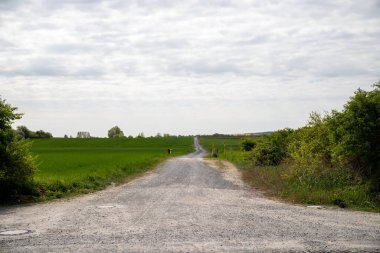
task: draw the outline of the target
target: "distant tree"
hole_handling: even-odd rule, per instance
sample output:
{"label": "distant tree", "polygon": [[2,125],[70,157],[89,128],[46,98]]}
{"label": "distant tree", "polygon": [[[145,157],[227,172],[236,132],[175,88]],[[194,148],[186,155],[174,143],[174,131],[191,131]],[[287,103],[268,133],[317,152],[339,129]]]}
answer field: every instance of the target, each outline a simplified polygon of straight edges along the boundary
{"label": "distant tree", "polygon": [[89,132],[83,131],[79,131],[77,134],[77,138],[91,138],[91,136]]}
{"label": "distant tree", "polygon": [[163,137],[170,137],[171,135],[169,133],[165,133],[164,132]]}
{"label": "distant tree", "polygon": [[16,129],[16,133],[23,138],[26,139],[34,138],[35,137],[35,133],[34,133],[25,126],[18,126]]}
{"label": "distant tree", "polygon": [[51,138],[53,137],[51,133],[43,131],[44,130],[40,130],[36,132],[35,135],[36,137],[34,138]]}
{"label": "distant tree", "polygon": [[157,133],[156,136],[157,137],[159,138],[162,137],[161,133]]}
{"label": "distant tree", "polygon": [[145,136],[143,132],[142,132],[138,134],[137,138],[145,138]]}
{"label": "distant tree", "polygon": [[108,129],[108,137],[111,138],[116,138],[125,137],[123,131],[117,126],[112,127],[109,131]]}
{"label": "distant tree", "polygon": [[21,118],[23,114],[16,113],[17,107],[13,107],[5,102],[7,101],[0,98],[0,198],[5,199],[12,195],[26,191],[29,189],[33,180],[33,175],[36,169],[34,159],[30,153],[28,143],[25,142],[12,130],[11,125],[13,121]]}
{"label": "distant tree", "polygon": [[66,134],[65,133],[64,138],[68,138],[68,135]]}
{"label": "distant tree", "polygon": [[40,130],[36,132],[30,130],[25,126],[18,126],[16,130],[16,134],[17,134],[21,137],[25,139],[42,138],[51,138],[53,137],[51,133]]}

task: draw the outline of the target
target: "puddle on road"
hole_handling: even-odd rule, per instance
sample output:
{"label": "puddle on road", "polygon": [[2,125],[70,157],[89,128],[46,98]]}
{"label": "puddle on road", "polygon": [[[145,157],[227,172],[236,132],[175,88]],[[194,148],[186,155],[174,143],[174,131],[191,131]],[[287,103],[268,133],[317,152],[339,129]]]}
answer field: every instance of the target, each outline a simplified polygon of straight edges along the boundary
{"label": "puddle on road", "polygon": [[32,231],[31,230],[21,229],[15,229],[17,230],[12,230],[0,231],[0,236],[7,236],[20,235],[32,233]]}

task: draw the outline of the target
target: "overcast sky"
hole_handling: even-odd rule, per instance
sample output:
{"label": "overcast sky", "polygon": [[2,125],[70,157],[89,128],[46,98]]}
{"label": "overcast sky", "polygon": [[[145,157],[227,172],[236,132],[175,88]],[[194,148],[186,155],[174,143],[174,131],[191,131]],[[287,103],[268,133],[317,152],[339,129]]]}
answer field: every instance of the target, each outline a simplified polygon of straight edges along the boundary
{"label": "overcast sky", "polygon": [[106,136],[108,129],[117,124],[127,134],[137,135],[140,131],[150,136],[157,133],[188,134],[238,133],[274,130],[286,127],[298,128],[305,124],[311,111],[323,112],[341,108],[357,88],[369,90],[372,84],[380,80],[380,0],[346,1],[275,1],[200,0],[196,1],[146,0],[18,0],[0,0],[0,95],[26,115],[14,125],[25,125],[34,130],[43,129],[58,137],[66,134],[75,136],[78,131],[88,131],[94,136]]}

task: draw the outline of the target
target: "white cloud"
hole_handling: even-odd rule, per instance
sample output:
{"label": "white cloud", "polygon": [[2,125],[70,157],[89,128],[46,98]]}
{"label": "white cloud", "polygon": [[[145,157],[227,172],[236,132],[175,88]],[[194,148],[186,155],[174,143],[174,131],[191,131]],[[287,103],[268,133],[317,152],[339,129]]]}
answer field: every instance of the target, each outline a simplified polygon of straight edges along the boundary
{"label": "white cloud", "polygon": [[124,132],[154,134],[158,132],[170,132],[179,134],[225,132],[250,132],[301,126],[306,120],[307,114],[313,110],[339,109],[357,87],[367,88],[380,77],[380,22],[378,1],[258,1],[169,1],[146,0],[132,1],[72,0],[68,1],[50,0],[32,0],[28,1],[1,1],[0,46],[0,94],[27,114],[20,123],[52,131],[57,136],[88,128],[94,134],[104,136],[108,128],[116,124],[125,126]]}

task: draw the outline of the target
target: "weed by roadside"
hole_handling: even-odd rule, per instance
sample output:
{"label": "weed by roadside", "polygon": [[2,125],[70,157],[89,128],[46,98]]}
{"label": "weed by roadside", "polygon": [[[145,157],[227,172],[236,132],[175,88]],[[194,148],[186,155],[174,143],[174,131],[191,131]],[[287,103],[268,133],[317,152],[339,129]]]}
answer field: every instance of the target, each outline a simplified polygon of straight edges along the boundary
{"label": "weed by roadside", "polygon": [[380,212],[380,206],[376,201],[376,196],[369,194],[370,190],[370,184],[363,182],[358,182],[355,178],[347,177],[345,173],[339,170],[334,173],[316,176],[316,175],[305,178],[294,178],[287,175],[291,165],[284,163],[277,166],[256,166],[243,161],[238,162],[235,160],[234,162],[242,172],[244,181],[253,186],[264,191],[267,195],[280,198],[290,202],[312,205],[329,205],[356,210],[371,211]]}

